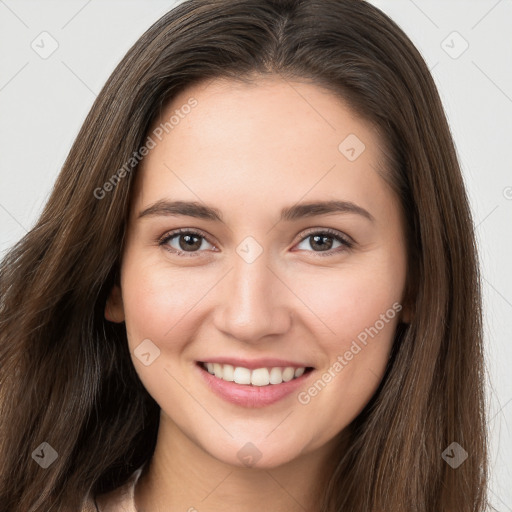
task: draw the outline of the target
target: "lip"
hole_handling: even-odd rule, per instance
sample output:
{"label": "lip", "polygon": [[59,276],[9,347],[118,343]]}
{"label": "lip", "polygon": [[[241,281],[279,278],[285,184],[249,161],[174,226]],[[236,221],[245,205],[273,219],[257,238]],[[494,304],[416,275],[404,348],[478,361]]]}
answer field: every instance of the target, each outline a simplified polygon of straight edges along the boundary
{"label": "lip", "polygon": [[221,357],[206,358],[199,362],[205,362],[223,364],[229,364],[235,367],[243,367],[251,370],[260,368],[277,367],[289,367],[298,368],[303,367],[308,368],[313,366],[307,363],[296,362],[288,360],[273,358],[245,359],[241,358]]}
{"label": "lip", "polygon": [[[315,373],[314,369],[307,371],[302,375],[289,381],[274,385],[263,386],[241,385],[234,382],[225,381],[212,375],[203,367],[201,362],[197,362],[195,366],[201,377],[209,388],[218,396],[228,402],[242,407],[251,408],[258,408],[268,406],[277,402],[289,396],[303,386],[313,373]],[[266,367],[268,365],[265,364],[254,368]],[[271,366],[280,366],[275,364],[270,365]],[[209,359],[208,362],[214,362]],[[241,363],[237,366],[243,366]]]}

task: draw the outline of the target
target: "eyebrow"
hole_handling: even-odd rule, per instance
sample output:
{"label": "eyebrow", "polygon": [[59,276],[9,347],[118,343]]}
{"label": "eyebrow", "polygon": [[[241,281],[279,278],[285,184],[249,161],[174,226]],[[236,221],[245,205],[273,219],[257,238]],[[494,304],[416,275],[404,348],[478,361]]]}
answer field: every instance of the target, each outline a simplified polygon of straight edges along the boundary
{"label": "eyebrow", "polygon": [[[283,208],[280,215],[280,221],[295,221],[304,218],[329,214],[345,214],[350,213],[360,215],[373,222],[375,219],[368,211],[352,202],[337,200],[319,201],[296,204],[292,206]],[[222,212],[216,208],[198,202],[159,200],[139,213],[138,219],[149,216],[186,216],[213,221],[224,222]]]}

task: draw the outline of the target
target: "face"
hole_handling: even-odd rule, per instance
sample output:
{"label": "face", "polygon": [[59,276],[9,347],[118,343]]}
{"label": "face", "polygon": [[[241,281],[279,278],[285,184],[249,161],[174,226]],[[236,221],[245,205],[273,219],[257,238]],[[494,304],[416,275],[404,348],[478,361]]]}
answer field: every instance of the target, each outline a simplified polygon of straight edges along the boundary
{"label": "face", "polygon": [[[360,413],[377,389],[387,364],[397,323],[408,320],[402,307],[406,278],[406,247],[398,200],[381,175],[382,144],[372,126],[354,115],[339,98],[313,84],[264,79],[250,85],[216,79],[193,87],[176,96],[158,123],[174,119],[165,129],[153,126],[151,148],[138,170],[121,269],[121,287],[113,289],[106,308],[107,320],[125,321],[133,363],[142,382],[162,410],[161,428],[172,424],[204,452],[231,465],[242,466],[250,455],[258,467],[273,467],[327,446]],[[211,374],[200,363],[209,363]]]}

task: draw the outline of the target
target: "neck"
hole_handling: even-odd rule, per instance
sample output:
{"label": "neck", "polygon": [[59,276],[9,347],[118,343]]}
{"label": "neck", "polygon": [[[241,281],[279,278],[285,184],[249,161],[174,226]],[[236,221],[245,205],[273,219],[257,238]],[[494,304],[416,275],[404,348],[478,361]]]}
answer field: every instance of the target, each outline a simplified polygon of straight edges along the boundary
{"label": "neck", "polygon": [[333,454],[338,452],[340,437],[336,437],[319,449],[303,454],[284,464],[269,468],[240,467],[227,464],[212,456],[186,436],[167,415],[161,414],[157,443],[153,456],[141,475],[135,489],[135,507],[140,512],[151,512],[159,510],[180,510],[188,512],[235,510],[242,512],[260,512],[267,509],[276,512],[301,512],[318,510],[324,487],[337,462]]}

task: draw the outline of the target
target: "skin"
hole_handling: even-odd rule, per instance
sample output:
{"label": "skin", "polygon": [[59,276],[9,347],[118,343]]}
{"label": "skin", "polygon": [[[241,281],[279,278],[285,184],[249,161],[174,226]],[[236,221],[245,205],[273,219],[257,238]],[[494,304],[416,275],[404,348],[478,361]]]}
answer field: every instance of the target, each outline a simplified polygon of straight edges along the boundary
{"label": "skin", "polygon": [[[321,472],[334,468],[333,450],[344,443],[350,422],[359,414],[375,392],[383,376],[398,322],[409,320],[405,308],[380,330],[308,404],[300,404],[295,393],[264,408],[248,408],[226,402],[214,394],[198,377],[194,362],[215,356],[274,357],[303,361],[315,367],[316,377],[309,379],[305,391],[344,354],[358,335],[404,298],[407,252],[398,200],[381,175],[382,142],[371,125],[353,114],[341,99],[311,83],[288,82],[276,77],[249,85],[217,79],[193,86],[176,97],[163,114],[165,120],[192,96],[199,102],[145,157],[137,176],[121,269],[121,287],[113,287],[105,312],[108,321],[125,322],[133,363],[144,386],[162,409],[156,449],[148,471],[142,474],[134,494],[138,510],[216,511],[221,510],[292,512],[318,508]],[[374,221],[355,213],[324,214],[291,221],[277,221],[281,208],[300,202],[336,199],[353,202],[370,213]],[[136,216],[159,199],[194,201],[214,206],[222,212],[224,222],[181,216]],[[173,254],[157,241],[179,227],[202,231],[195,249],[183,256]],[[325,241],[333,244],[327,257],[310,236],[328,227],[356,242],[350,250],[331,237]],[[250,265],[235,250],[248,235],[256,239],[264,252]],[[365,143],[365,150],[352,162],[337,147],[351,132]],[[147,367],[133,354],[134,349],[147,338],[160,348],[160,355]],[[249,441],[261,452],[261,458],[251,467],[246,467],[236,454]],[[183,250],[179,235],[167,242],[167,247]]]}

